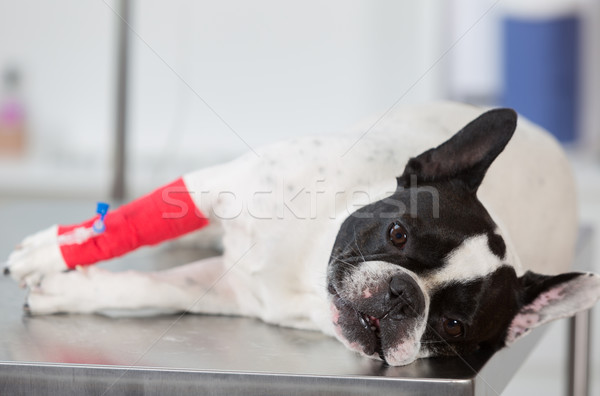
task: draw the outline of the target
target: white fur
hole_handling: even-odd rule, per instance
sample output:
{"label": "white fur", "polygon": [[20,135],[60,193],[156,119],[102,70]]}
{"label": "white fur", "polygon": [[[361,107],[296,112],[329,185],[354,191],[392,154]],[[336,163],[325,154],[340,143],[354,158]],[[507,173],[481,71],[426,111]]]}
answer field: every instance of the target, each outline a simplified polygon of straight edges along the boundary
{"label": "white fur", "polygon": [[452,251],[446,259],[446,263],[441,270],[426,278],[427,285],[431,289],[457,281],[466,282],[479,278],[492,273],[505,263],[511,265],[509,261],[505,261],[492,253],[488,246],[488,239],[487,235],[478,235],[465,240],[459,247]]}
{"label": "white fur", "polygon": [[14,252],[11,253],[8,259],[8,265],[11,271],[11,276],[23,284],[34,285],[38,284],[44,275],[55,273],[68,269],[63,259],[57,241],[57,226],[53,226],[36,233],[24,239]]}

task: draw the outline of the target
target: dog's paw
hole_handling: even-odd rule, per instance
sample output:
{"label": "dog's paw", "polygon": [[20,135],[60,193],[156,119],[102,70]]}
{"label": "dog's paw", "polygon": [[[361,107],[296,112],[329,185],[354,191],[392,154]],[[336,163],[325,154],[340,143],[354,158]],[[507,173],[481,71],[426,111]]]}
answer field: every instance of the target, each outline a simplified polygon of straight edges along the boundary
{"label": "dog's paw", "polygon": [[67,269],[59,247],[57,234],[58,226],[53,226],[49,228],[32,235],[24,239],[9,256],[4,272],[5,275],[9,275],[18,282],[23,287],[28,286],[33,287],[41,281],[42,277],[46,275],[63,271]]}
{"label": "dog's paw", "polygon": [[32,315],[50,314],[57,313],[90,313],[96,310],[98,301],[102,299],[98,290],[102,289],[100,283],[104,282],[109,272],[100,268],[90,267],[79,267],[78,269],[69,271],[49,274],[43,277],[39,284],[31,288],[24,307],[25,312]]}

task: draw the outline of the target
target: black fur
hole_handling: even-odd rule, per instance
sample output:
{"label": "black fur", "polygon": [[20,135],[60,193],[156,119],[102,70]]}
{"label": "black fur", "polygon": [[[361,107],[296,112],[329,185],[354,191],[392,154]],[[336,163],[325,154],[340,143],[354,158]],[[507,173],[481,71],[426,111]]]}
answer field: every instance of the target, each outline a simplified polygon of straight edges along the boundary
{"label": "black fur", "polygon": [[433,181],[445,181],[453,179],[462,181],[468,190],[475,192],[481,183],[489,167],[495,159],[504,149],[516,129],[517,115],[512,109],[496,109],[484,113],[466,126],[449,140],[437,147],[429,150],[414,158],[410,159],[401,177],[398,178],[398,184],[407,188],[411,182],[410,177],[414,175],[419,183],[427,183]]}
{"label": "black fur", "polygon": [[[479,349],[495,350],[503,346],[508,327],[520,308],[518,280],[513,268],[508,266],[503,266],[490,275],[464,283],[457,282],[443,287],[433,293],[430,304],[430,312],[427,329],[421,340],[425,347],[436,355],[444,355],[449,356],[457,354],[465,356]],[[460,320],[465,325],[465,335],[457,339],[446,336],[441,326],[443,316]]]}

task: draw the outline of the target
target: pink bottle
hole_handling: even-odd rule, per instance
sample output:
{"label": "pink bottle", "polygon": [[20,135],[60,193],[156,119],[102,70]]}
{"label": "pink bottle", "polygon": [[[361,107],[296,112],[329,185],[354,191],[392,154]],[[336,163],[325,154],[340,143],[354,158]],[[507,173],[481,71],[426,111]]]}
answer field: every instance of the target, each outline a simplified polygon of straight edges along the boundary
{"label": "pink bottle", "polygon": [[25,149],[25,108],[19,96],[19,90],[20,76],[18,70],[10,68],[5,70],[2,80],[0,95],[0,156],[18,156],[23,154]]}

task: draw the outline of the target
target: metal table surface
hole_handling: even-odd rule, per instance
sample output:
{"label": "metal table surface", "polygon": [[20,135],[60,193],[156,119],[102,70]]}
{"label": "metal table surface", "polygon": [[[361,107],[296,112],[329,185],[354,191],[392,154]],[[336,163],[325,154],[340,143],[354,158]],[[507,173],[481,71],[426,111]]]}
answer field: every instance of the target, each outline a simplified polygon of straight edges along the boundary
{"label": "metal table surface", "polygon": [[[271,326],[254,319],[196,315],[125,316],[105,315],[77,315],[25,316],[21,308],[26,295],[12,280],[0,277],[0,394],[121,395],[142,394],[202,394],[247,395],[362,394],[375,392],[379,395],[499,395],[544,333],[540,328],[518,343],[518,347],[503,350],[492,356],[482,354],[466,357],[423,359],[405,367],[393,367],[361,357],[349,351],[340,342],[319,333]],[[55,222],[75,222],[89,217],[94,210],[94,202],[50,202],[41,201],[0,204],[0,257],[5,257],[22,237]],[[101,265],[111,269],[127,268],[148,269],[189,261],[204,253],[187,247],[173,246],[160,248],[142,249],[124,258]]]}

